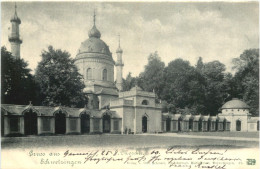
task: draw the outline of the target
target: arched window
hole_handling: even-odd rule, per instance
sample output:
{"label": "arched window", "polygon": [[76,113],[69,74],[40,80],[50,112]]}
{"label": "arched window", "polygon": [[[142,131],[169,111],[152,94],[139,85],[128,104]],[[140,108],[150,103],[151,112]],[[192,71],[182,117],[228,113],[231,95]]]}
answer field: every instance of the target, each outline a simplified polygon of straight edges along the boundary
{"label": "arched window", "polygon": [[142,105],[148,105],[148,101],[147,100],[143,100],[142,103]]}
{"label": "arched window", "polygon": [[107,81],[107,70],[105,68],[102,73],[102,75],[103,81]]}
{"label": "arched window", "polygon": [[87,70],[86,79],[92,79],[92,72],[91,68],[88,68]]}

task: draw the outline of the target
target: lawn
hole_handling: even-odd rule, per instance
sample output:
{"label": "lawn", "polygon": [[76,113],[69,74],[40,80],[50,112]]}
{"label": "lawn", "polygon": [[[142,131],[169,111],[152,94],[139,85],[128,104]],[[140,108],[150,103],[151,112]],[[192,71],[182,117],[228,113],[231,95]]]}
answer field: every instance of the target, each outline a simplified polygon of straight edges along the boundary
{"label": "lawn", "polygon": [[[227,147],[232,148],[258,147],[258,142],[253,142],[233,140],[212,139],[194,138],[183,138],[171,136],[149,135],[109,135],[104,134],[100,135],[74,135],[52,136],[42,136],[20,137],[3,137],[1,141],[2,143],[2,149],[19,148],[23,149],[30,148],[46,148],[59,147],[64,148],[68,147],[72,148],[87,147],[104,147],[127,148],[164,148],[172,146],[177,147],[188,147],[186,148],[195,147],[206,147],[223,148]],[[193,134],[192,132],[188,134]],[[200,134],[199,132],[195,134]]]}

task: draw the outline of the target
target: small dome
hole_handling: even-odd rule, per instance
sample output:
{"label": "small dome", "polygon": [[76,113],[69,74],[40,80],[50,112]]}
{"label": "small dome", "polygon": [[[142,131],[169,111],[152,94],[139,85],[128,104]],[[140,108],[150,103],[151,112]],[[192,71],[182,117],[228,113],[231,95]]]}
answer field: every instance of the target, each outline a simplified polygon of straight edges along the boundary
{"label": "small dome", "polygon": [[136,85],[135,87],[131,88],[130,92],[131,91],[136,91],[134,90],[139,91],[143,91],[140,87]]}
{"label": "small dome", "polygon": [[90,31],[88,33],[89,38],[95,37],[96,38],[100,38],[101,37],[101,33],[100,32],[96,27],[95,24]]}
{"label": "small dome", "polygon": [[222,107],[222,109],[249,109],[249,106],[244,102],[236,98],[233,98],[233,99],[225,103]]}
{"label": "small dome", "polygon": [[10,20],[12,22],[16,22],[20,24],[21,24],[21,20],[20,19],[17,15],[15,11],[15,14],[13,16]]}
{"label": "small dome", "polygon": [[116,51],[116,53],[123,53],[123,51],[120,47],[120,45]]}

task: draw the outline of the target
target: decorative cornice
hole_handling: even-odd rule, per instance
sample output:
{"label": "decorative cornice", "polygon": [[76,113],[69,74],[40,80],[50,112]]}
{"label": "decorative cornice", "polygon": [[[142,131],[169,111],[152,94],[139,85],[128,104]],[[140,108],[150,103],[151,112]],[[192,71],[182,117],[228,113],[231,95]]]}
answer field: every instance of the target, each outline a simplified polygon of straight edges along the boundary
{"label": "decorative cornice", "polygon": [[75,59],[76,61],[82,59],[91,58],[98,59],[102,59],[110,61],[114,64],[115,64],[115,62],[112,57],[112,56],[107,55],[102,53],[92,52],[94,53],[88,52],[85,52],[77,54]]}
{"label": "decorative cornice", "polygon": [[124,105],[119,105],[117,106],[110,106],[110,109],[117,108],[124,108],[125,107],[132,108],[135,109],[133,108],[147,109],[151,109],[162,110],[162,108],[154,107],[148,107],[138,106]]}
{"label": "decorative cornice", "polygon": [[104,58],[89,57],[86,57],[82,58],[75,60],[75,64],[81,63],[92,62],[103,63],[108,64],[112,66],[116,65],[114,64],[116,63],[112,60],[111,60]]}

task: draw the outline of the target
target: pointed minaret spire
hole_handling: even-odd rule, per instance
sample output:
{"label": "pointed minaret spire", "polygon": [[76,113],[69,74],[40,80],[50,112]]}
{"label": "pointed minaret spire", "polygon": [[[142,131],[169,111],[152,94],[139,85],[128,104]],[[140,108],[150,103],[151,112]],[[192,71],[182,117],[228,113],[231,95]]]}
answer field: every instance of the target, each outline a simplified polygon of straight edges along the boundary
{"label": "pointed minaret spire", "polygon": [[20,45],[22,42],[22,41],[19,34],[19,25],[21,24],[21,20],[20,19],[17,15],[17,6],[15,2],[15,9],[13,17],[11,17],[10,21],[12,25],[11,28],[11,34],[9,36],[9,41],[11,44],[11,52],[13,56],[15,59],[19,59],[20,57]]}
{"label": "pointed minaret spire", "polygon": [[119,39],[119,45],[117,51],[116,49],[117,57],[116,68],[117,72],[116,85],[117,89],[120,91],[124,90],[123,89],[123,85],[122,76],[123,72],[121,71],[123,71],[123,67],[124,65],[122,59],[122,55],[123,51],[120,46],[120,34],[118,35]]}
{"label": "pointed minaret spire", "polygon": [[119,49],[120,47],[120,34],[118,34],[119,40]]}
{"label": "pointed minaret spire", "polygon": [[119,45],[117,50],[116,53],[123,53],[123,51],[120,46],[120,34],[118,34],[118,39],[119,37],[118,42],[119,40]]}
{"label": "pointed minaret spire", "polygon": [[17,8],[16,1],[15,3],[15,14],[17,14],[16,10]]}
{"label": "pointed minaret spire", "polygon": [[96,9],[94,9],[93,22],[95,27],[96,17]]}
{"label": "pointed minaret spire", "polygon": [[100,38],[101,37],[101,33],[99,31],[96,27],[95,22],[96,24],[96,11],[94,8],[93,22],[93,26],[91,30],[90,30],[88,34],[90,38]]}

